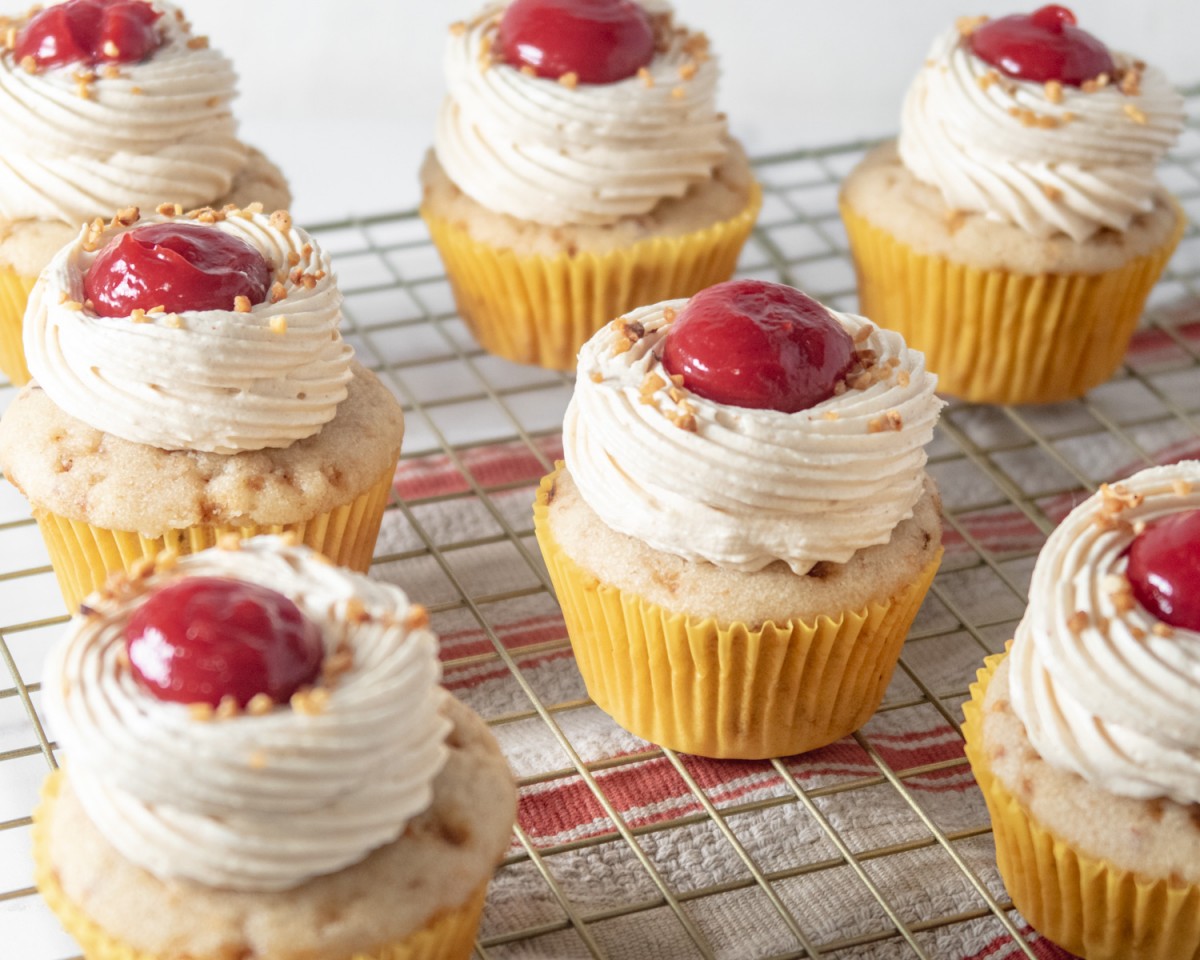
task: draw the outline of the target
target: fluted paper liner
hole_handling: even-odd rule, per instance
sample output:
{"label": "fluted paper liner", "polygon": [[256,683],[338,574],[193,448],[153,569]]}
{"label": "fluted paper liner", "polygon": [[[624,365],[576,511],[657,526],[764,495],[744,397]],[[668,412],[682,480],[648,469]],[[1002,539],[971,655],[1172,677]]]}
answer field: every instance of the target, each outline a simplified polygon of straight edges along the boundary
{"label": "fluted paper liner", "polygon": [[486,351],[514,361],[562,370],[574,370],[579,349],[599,328],[631,309],[666,299],[685,297],[731,277],[761,207],[762,189],[755,183],[746,209],[730,219],[681,235],[650,238],[607,253],[560,253],[552,256],[522,255],[474,240],[462,224],[421,211],[440,254],[461,316]]}
{"label": "fluted paper liner", "polygon": [[983,746],[982,715],[986,689],[1004,655],[989,656],[971,688],[972,699],[964,704],[966,755],[986,801],[993,828],[998,866],[1014,905],[1039,933],[1070,951],[1092,960],[1200,960],[1200,884],[1189,884],[1177,879],[1144,877],[1076,849],[1038,823],[991,770]]}
{"label": "fluted paper liner", "polygon": [[25,362],[22,333],[25,308],[31,291],[38,277],[19,274],[10,267],[0,267],[0,369],[16,387],[29,382],[30,375]]}
{"label": "fluted paper liner", "polygon": [[144,560],[153,559],[168,548],[184,556],[214,546],[230,534],[244,539],[263,534],[292,533],[302,542],[337,564],[365,574],[368,570],[393,481],[394,469],[345,505],[308,519],[284,524],[232,526],[207,524],[172,530],[156,537],[102,528],[36,508],[32,511],[44,538],[67,608],[73,612],[87,595],[104,585],[111,573],[122,570],[127,572]]}
{"label": "fluted paper liner", "polygon": [[1151,254],[1133,258],[1118,269],[1096,274],[1026,274],[977,268],[934,254],[920,253],[842,203],[841,212],[856,265],[860,312],[881,326],[901,332],[909,346],[924,351],[928,368],[939,376],[938,391],[975,402],[1024,404],[1057,402],[1076,398],[1109,379],[1121,363],[1149,295],[1183,234],[1186,219],[1177,206],[1177,224],[1168,241]]}
{"label": "fluted paper liner", "polygon": [[[48,776],[42,788],[40,806],[34,811],[32,834],[36,886],[48,905],[70,935],[78,941],[86,960],[176,960],[178,954],[173,950],[169,957],[136,949],[120,940],[119,933],[104,930],[67,896],[50,859],[47,823],[62,786],[63,771],[56,770]],[[357,952],[344,960],[466,960],[471,956],[488,886],[486,881],[470,893],[463,903],[438,912],[420,929],[398,942],[374,947],[366,952]],[[188,905],[181,900],[177,909],[186,910]]]}
{"label": "fluted paper liner", "polygon": [[856,611],[834,611],[809,623],[798,619],[755,626],[740,622],[722,625],[715,620],[675,613],[597,579],[567,556],[550,531],[549,497],[559,470],[543,479],[534,507],[536,535],[562,610],[578,666],[592,700],[628,731],[653,743],[700,756],[747,759],[791,755],[828,744],[859,728],[878,708],[898,660],[906,634],[928,590],[941,559],[941,551],[901,593]]}

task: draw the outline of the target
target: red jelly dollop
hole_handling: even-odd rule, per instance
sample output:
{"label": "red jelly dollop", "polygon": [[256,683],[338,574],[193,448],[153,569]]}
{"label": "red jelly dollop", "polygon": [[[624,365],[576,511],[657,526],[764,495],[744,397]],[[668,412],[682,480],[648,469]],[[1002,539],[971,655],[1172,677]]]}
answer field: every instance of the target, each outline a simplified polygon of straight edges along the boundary
{"label": "red jelly dollop", "polygon": [[611,83],[630,77],[652,60],[655,50],[654,30],[643,7],[632,0],[514,0],[505,11],[499,26],[499,47],[507,63],[515,67],[530,66],[538,76],[555,79],[573,72],[579,82],[595,84]]}
{"label": "red jelly dollop", "polygon": [[1030,14],[1015,14],[986,22],[971,33],[969,43],[974,54],[1009,76],[1036,82],[1057,81],[1065,85],[1078,86],[1102,73],[1113,76],[1115,65],[1106,45],[1077,26],[1074,14],[1064,6],[1047,5]]}
{"label": "red jelly dollop", "polygon": [[1149,524],[1142,534],[1136,536],[1129,548],[1127,574],[1135,599],[1161,621],[1176,627],[1200,631],[1200,509],[1171,515]]}
{"label": "red jelly dollop", "polygon": [[325,651],[320,630],[287,597],[259,585],[215,577],[186,578],[161,589],[140,606],[125,628],[126,648],[134,674],[160,701],[219,705],[224,697],[233,697],[242,708],[257,694],[265,694],[278,703],[286,702],[298,689],[317,680]]}
{"label": "red jelly dollop", "polygon": [[153,25],[162,14],[141,0],[69,0],[52,6],[35,15],[18,34],[14,55],[18,63],[30,56],[40,68],[79,62],[90,64],[141,61],[162,45],[163,39]]}
{"label": "red jelly dollop", "polygon": [[683,375],[684,387],[700,396],[722,404],[792,413],[811,407],[832,396],[855,362],[854,344],[850,336],[819,302],[791,287],[757,280],[736,280],[711,286],[693,297],[668,329],[661,361],[671,375]]}
{"label": "red jelly dollop", "polygon": [[246,296],[252,305],[263,301],[271,283],[272,265],[251,245],[214,227],[189,223],[162,223],[138,227],[114,239],[99,254],[84,277],[85,294],[98,316],[126,317],[135,309],[150,310],[160,305],[170,312],[193,310],[233,310],[237,296]]}

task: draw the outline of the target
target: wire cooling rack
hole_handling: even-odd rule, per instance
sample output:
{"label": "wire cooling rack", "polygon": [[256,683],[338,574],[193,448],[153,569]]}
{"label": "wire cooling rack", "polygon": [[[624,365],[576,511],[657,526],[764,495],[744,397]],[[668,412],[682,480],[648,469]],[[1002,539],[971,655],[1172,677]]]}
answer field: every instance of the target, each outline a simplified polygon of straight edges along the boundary
{"label": "wire cooling rack", "polygon": [[[522,812],[510,852],[497,872],[476,951],[479,957],[1060,957],[1016,915],[999,882],[985,810],[961,754],[960,707],[983,655],[1000,650],[1022,612],[1032,562],[1045,536],[1071,505],[1100,481],[1200,450],[1200,234],[1191,226],[1150,304],[1145,326],[1119,375],[1080,401],[1043,408],[1001,408],[952,403],[944,412],[929,458],[945,500],[947,555],[879,714],[855,736],[808,757],[730,765],[681,756],[623,735],[590,703],[571,665],[567,642],[533,538],[529,507],[536,479],[551,467],[572,380],[559,374],[513,365],[481,353],[458,317],[434,250],[416,214],[400,213],[319,226],[313,231],[333,254],[346,300],[347,337],[405,405],[408,424],[397,498],[389,506],[373,570],[429,605],[443,638],[446,684],[486,716],[511,759],[522,791]],[[29,815],[55,746],[38,713],[42,658],[66,619],[43,546],[23,500],[8,483],[0,483],[0,807],[0,954],[19,960],[64,960],[78,953],[31,888]],[[761,158],[755,164],[766,194],[761,220],[741,260],[740,274],[792,282],[839,309],[855,309],[854,278],[836,205],[837,184],[870,145],[857,143]],[[1191,124],[1161,174],[1194,221],[1200,220],[1200,124]],[[3,386],[0,410],[16,392]]]}

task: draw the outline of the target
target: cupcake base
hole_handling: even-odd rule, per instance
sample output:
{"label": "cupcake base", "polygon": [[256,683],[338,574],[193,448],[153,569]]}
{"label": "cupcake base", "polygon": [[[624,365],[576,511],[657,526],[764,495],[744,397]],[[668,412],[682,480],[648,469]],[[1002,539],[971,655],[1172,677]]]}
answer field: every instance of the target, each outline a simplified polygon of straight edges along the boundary
{"label": "cupcake base", "polygon": [[[625,729],[646,740],[684,752],[719,758],[760,758],[794,754],[828,744],[860,727],[877,710],[898,660],[905,637],[937,570],[942,552],[938,542],[905,535],[920,531],[916,524],[873,556],[880,564],[910,569],[912,579],[852,608],[834,607],[826,613],[764,619],[713,617],[654,602],[635,589],[605,582],[567,553],[556,534],[550,506],[557,497],[578,498],[562,467],[542,481],[534,509],[536,535],[562,609],[581,675],[593,700]],[[726,572],[732,592],[760,575]],[[797,589],[820,592],[824,586],[787,572]],[[647,576],[664,578],[652,569]]]}
{"label": "cupcake base", "polygon": [[[998,867],[1014,904],[1038,932],[1066,949],[1092,960],[1200,960],[1200,884],[1195,863],[1191,863],[1192,879],[1174,870],[1162,878],[1089,852],[1057,830],[1050,829],[1031,814],[1027,802],[1038,792],[1056,790],[1033,770],[1015,790],[996,771],[996,761],[1021,750],[1037,756],[1021,729],[1024,747],[994,744],[985,729],[994,717],[1012,716],[1007,699],[1007,666],[1002,667],[1003,655],[988,658],[971,690],[972,699],[964,704],[966,753],[988,807],[994,832]],[[1178,805],[1110,797],[1112,809],[1103,812],[1094,807],[1096,790],[1074,775],[1054,771],[1055,776],[1070,780],[1064,790],[1081,801],[1075,816],[1066,813],[1064,827],[1081,820],[1096,823],[1121,848],[1121,833],[1128,833],[1133,851],[1152,846],[1144,839],[1156,830],[1164,831],[1163,843],[1178,850],[1183,843],[1196,842],[1186,831],[1200,832],[1200,826]],[[1131,816],[1145,821],[1136,825]]]}
{"label": "cupcake base", "polygon": [[1006,224],[992,223],[980,215],[951,212],[932,189],[916,181],[900,164],[892,144],[873,151],[845,181],[840,205],[857,271],[860,311],[879,324],[902,333],[909,345],[924,352],[928,368],[939,375],[939,391],[974,402],[1023,404],[1058,402],[1075,398],[1109,379],[1120,365],[1149,294],[1182,236],[1187,219],[1170,197],[1122,237],[1109,230],[1082,244],[1063,237],[1040,240]]}
{"label": "cupcake base", "polygon": [[364,573],[368,572],[385,509],[393,487],[394,468],[376,483],[345,505],[307,520],[284,524],[254,525],[199,525],[183,529],[175,529],[157,537],[147,537],[134,532],[109,530],[40,510],[34,511],[68,610],[74,611],[89,594],[103,587],[112,573],[119,571],[130,573],[167,550],[185,556],[216,545],[229,536],[245,539],[258,535],[289,533],[336,564]]}
{"label": "cupcake base", "polygon": [[692,294],[731,277],[762,204],[762,189],[752,178],[739,147],[740,166],[729,189],[722,186],[719,204],[701,192],[659,204],[672,208],[608,228],[548,228],[489,212],[458,192],[432,156],[423,171],[426,193],[421,212],[444,264],[459,313],[485,350],[513,361],[562,370],[574,370],[579,349],[602,325],[638,306]]}
{"label": "cupcake base", "polygon": [[180,880],[160,881],[121,857],[92,826],[70,787],[69,771],[52,773],[43,787],[42,801],[34,814],[33,849],[37,887],[68,932],[78,941],[87,960],[184,960],[252,956],[283,960],[336,957],[348,960],[465,960],[471,955],[492,869],[508,847],[516,795],[506,763],[484,723],[466,707],[452,700],[447,709],[455,723],[450,759],[435,783],[435,797],[430,809],[410,822],[403,836],[358,864],[279,893],[238,893]]}

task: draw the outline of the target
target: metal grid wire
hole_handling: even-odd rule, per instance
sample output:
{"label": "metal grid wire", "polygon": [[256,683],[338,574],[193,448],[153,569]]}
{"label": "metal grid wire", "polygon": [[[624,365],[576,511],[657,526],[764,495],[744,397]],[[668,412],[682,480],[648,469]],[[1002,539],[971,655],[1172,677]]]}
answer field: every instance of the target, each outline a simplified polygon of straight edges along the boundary
{"label": "metal grid wire", "polygon": [[[416,214],[402,212],[320,226],[313,231],[334,256],[346,302],[347,337],[401,399],[407,414],[405,460],[417,463],[438,458],[463,479],[456,492],[393,499],[384,527],[407,530],[407,538],[384,537],[373,564],[381,574],[418,562],[445,586],[429,605],[438,623],[465,623],[487,638],[485,650],[445,662],[446,673],[477,667],[499,670],[516,686],[518,707],[487,718],[497,733],[533,724],[558,747],[561,764],[520,774],[523,793],[572,779],[582,783],[611,825],[596,835],[546,844],[521,829],[498,874],[557,905],[541,922],[513,927],[499,908],[489,908],[477,948],[478,957],[630,956],[620,940],[636,934],[638,917],[674,918],[673,955],[717,956],[710,929],[697,920],[708,901],[751,888],[764,897],[792,945],[774,957],[938,956],[932,932],[985,920],[1014,941],[996,956],[1035,956],[1028,933],[998,884],[980,874],[992,854],[986,816],[947,826],[914,795],[912,783],[966,767],[961,756],[902,768],[888,760],[868,727],[852,738],[870,762],[872,773],[806,786],[788,761],[763,761],[760,771],[778,778],[779,790],[750,800],[715,800],[682,757],[650,745],[629,755],[589,761],[567,731],[572,713],[595,709],[585,697],[557,698],[540,689],[525,663],[570,648],[562,632],[514,650],[497,627],[497,611],[511,602],[546,597],[551,587],[531,537],[531,477],[494,484],[473,470],[472,455],[487,445],[507,444],[544,471],[572,385],[568,376],[509,364],[481,353],[456,315],[437,257]],[[1026,582],[1039,545],[1069,501],[1108,477],[1115,462],[1134,469],[1200,437],[1200,235],[1192,225],[1149,307],[1144,344],[1114,380],[1079,401],[1048,408],[997,408],[954,403],[946,409],[930,452],[930,469],[943,487],[947,536],[957,541],[909,638],[881,715],[913,709],[931,710],[958,732],[961,703],[983,655],[1001,650],[1024,606]],[[0,954],[27,960],[64,960],[77,952],[39,903],[30,884],[29,813],[54,748],[38,714],[41,658],[66,619],[41,542],[24,502],[8,484],[0,484],[0,770],[0,945]],[[838,309],[854,309],[853,275],[836,206],[837,184],[870,144],[857,143],[762,158],[755,163],[766,193],[762,219],[741,261],[740,274],[793,282]],[[886,922],[821,939],[783,890],[787,882],[840,871],[855,875]],[[611,773],[656,760],[668,763],[694,801],[686,814],[630,826],[606,786]],[[715,828],[726,854],[745,867],[738,879],[673,886],[644,844],[699,825]],[[741,837],[739,817],[788,809],[810,819],[827,841],[828,857],[760,865]],[[976,906],[948,914],[931,902],[918,916],[896,904],[888,862],[937,853],[938,869],[959,872]],[[566,854],[597,863],[613,856],[633,857],[643,879],[620,905],[596,913],[580,904],[555,864]],[[911,819],[910,839],[880,847],[865,845],[831,815],[826,800],[851,794],[873,804],[886,795]],[[1192,123],[1161,175],[1195,222],[1200,220],[1200,124]],[[498,557],[515,572],[510,586],[483,590],[462,557],[473,552]],[[459,509],[474,512],[492,532],[467,538],[430,519]],[[988,521],[1000,513],[1016,519],[1019,535],[998,541],[988,535]],[[0,387],[1,410],[15,389]],[[1194,117],[1200,93],[1189,92]]]}

